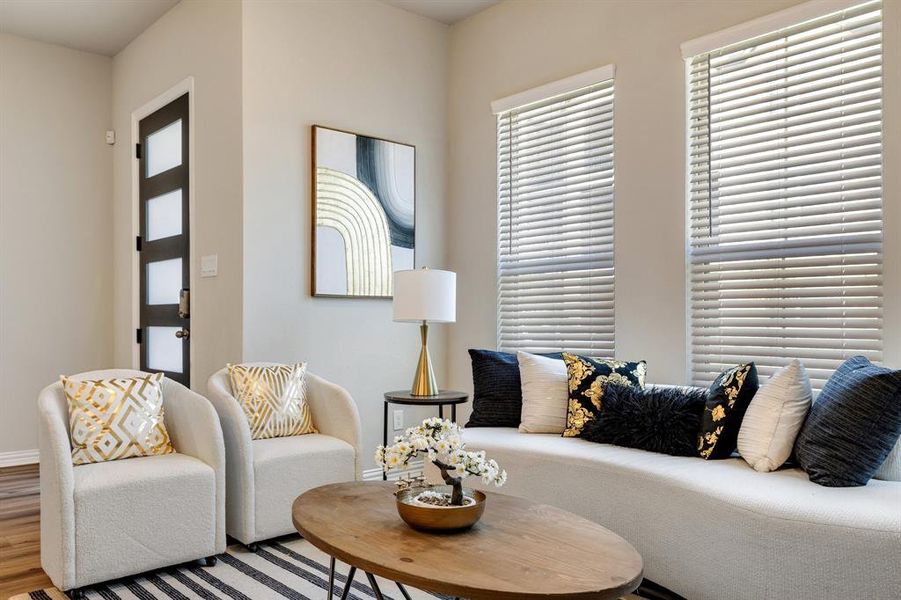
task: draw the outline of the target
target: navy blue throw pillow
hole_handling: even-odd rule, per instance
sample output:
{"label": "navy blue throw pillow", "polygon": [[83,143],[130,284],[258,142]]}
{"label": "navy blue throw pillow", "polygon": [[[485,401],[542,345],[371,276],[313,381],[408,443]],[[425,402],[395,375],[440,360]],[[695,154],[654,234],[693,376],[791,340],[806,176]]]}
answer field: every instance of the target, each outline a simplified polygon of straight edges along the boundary
{"label": "navy blue throw pillow", "polygon": [[597,417],[585,424],[581,437],[593,442],[606,443],[677,456],[696,456],[697,433],[701,425],[707,398],[707,391],[703,389],[681,388],[642,388],[611,383],[606,383],[603,396],[603,408],[598,412]]}
{"label": "navy blue throw pillow", "polygon": [[849,359],[834,372],[815,401],[796,441],[795,454],[799,466],[806,471],[811,481],[828,487],[849,487],[866,485],[883,463],[901,435],[901,372],[875,365],[862,355]]}
{"label": "navy blue throw pillow", "polygon": [[[516,354],[480,349],[470,349],[474,390],[471,415],[466,427],[518,427],[521,420],[522,401],[520,372]],[[562,359],[562,354],[543,354],[548,357]]]}

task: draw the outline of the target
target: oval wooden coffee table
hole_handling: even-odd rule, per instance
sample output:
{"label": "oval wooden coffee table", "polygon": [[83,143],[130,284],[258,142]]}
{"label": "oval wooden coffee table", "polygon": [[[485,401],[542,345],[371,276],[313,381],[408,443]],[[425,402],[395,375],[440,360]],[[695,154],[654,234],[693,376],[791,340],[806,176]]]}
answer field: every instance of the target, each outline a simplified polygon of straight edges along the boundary
{"label": "oval wooden coffee table", "polygon": [[328,598],[332,598],[335,558],[350,565],[346,592],[357,569],[364,570],[377,599],[383,598],[373,575],[395,581],[405,598],[410,598],[402,584],[433,592],[473,599],[616,599],[636,589],[642,581],[642,558],[628,542],[601,526],[564,510],[502,494],[489,493],[484,517],[471,529],[462,533],[432,534],[415,531],[406,525],[397,514],[392,482],[354,482],[322,486],[304,493],[294,501],[292,514],[295,527],[309,542],[332,557]]}

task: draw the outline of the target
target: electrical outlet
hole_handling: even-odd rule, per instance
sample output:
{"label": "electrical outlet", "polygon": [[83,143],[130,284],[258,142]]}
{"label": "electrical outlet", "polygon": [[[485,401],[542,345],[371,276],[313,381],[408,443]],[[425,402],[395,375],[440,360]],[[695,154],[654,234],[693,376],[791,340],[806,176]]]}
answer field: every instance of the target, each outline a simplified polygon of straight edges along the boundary
{"label": "electrical outlet", "polygon": [[403,410],[394,410],[393,415],[393,427],[395,431],[403,429],[404,425]]}

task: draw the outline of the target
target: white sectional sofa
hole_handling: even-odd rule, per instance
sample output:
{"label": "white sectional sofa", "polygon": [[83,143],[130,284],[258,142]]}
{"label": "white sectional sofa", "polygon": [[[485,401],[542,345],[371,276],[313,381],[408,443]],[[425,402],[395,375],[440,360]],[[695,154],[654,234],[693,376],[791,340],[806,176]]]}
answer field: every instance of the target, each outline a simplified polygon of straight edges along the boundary
{"label": "white sectional sofa", "polygon": [[[484,450],[508,471],[508,482],[501,492],[561,507],[606,526],[632,543],[645,560],[645,577],[691,600],[768,599],[778,600],[871,599],[901,598],[901,482],[872,480],[865,488],[827,488],[810,482],[802,470],[788,468],[772,473],[757,473],[740,458],[715,461],[671,456],[547,434],[523,434],[512,428],[471,428],[463,431],[468,450]],[[466,485],[488,489],[473,476]]]}

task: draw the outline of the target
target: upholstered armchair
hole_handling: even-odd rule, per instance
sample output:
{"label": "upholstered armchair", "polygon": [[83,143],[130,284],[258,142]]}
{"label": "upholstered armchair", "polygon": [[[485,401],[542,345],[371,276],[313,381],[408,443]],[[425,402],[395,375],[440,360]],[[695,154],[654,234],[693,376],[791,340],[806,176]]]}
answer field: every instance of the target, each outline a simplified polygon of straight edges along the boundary
{"label": "upholstered armchair", "polygon": [[[309,372],[305,375],[306,397],[317,433],[288,437],[252,440],[250,428],[242,408],[232,394],[226,368],[211,375],[206,393],[219,415],[225,440],[227,473],[226,529],[229,534],[255,552],[258,541],[296,532],[292,522],[291,507],[296,497],[306,490],[333,482],[351,481],[359,478],[361,425],[356,405],[346,390]],[[253,363],[261,366],[269,363]]]}
{"label": "upholstered armchair", "polygon": [[[41,565],[57,588],[79,597],[84,586],[198,559],[210,566],[226,548],[225,521],[225,450],[216,412],[206,399],[171,379],[162,379],[164,421],[176,453],[73,466],[70,441],[68,403],[60,381],[43,389],[39,396]],[[101,370],[70,376],[75,380],[135,377],[144,374],[133,370]]]}

